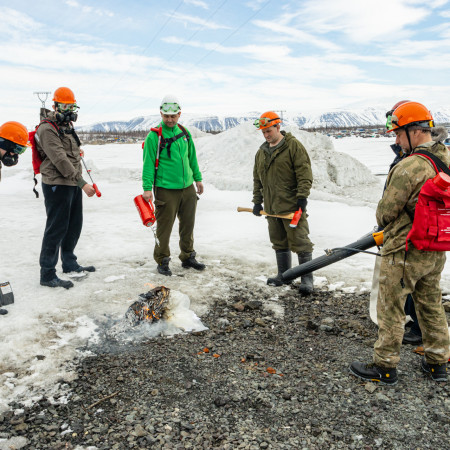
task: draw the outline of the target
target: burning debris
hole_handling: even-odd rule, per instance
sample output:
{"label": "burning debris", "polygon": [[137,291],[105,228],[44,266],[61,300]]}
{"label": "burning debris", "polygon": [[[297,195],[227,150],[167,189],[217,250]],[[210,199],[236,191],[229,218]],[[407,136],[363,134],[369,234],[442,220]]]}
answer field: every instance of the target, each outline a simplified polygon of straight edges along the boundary
{"label": "burning debris", "polygon": [[132,326],[136,326],[142,323],[151,323],[160,320],[164,315],[167,309],[170,289],[163,286],[158,286],[144,294],[140,294],[139,299],[130,306],[127,311],[125,317]]}

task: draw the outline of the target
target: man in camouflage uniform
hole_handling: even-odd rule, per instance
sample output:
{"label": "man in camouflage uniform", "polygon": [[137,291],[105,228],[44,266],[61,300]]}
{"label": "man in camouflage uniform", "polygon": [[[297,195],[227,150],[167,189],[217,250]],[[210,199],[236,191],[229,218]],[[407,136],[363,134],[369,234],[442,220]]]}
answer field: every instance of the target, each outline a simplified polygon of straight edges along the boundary
{"label": "man in camouflage uniform", "polygon": [[388,130],[396,133],[396,141],[410,156],[399,162],[389,173],[383,197],[378,205],[376,215],[378,225],[384,228],[384,243],[381,254],[380,282],[377,306],[377,315],[379,328],[377,340],[374,347],[374,359],[372,364],[353,362],[350,367],[350,372],[362,379],[389,384],[397,384],[397,367],[404,330],[404,308],[406,296],[412,293],[423,338],[425,353],[421,365],[423,371],[430,374],[435,381],[447,381],[447,363],[449,356],[449,333],[439,282],[446,258],[445,252],[417,250],[411,243],[406,259],[405,246],[407,234],[411,230],[413,217],[420,190],[425,182],[436,175],[435,170],[426,158],[413,155],[419,151],[427,151],[439,158],[448,166],[450,162],[449,152],[443,144],[432,140],[431,130],[434,125],[431,113],[420,103],[406,102],[396,108],[387,124]]}
{"label": "man in camouflage uniform", "polygon": [[[255,122],[255,126],[262,131],[265,141],[256,153],[253,174],[253,213],[259,217],[264,205],[265,213],[279,215],[291,213],[301,208],[302,215],[297,227],[292,229],[289,225],[291,220],[272,217],[267,217],[270,239],[276,254],[278,273],[275,277],[268,278],[267,285],[282,286],[282,273],[291,268],[291,252],[297,253],[300,265],[312,259],[313,245],[309,238],[309,230],[306,211],[307,201],[313,181],[310,158],[302,144],[290,133],[280,131],[281,119],[275,112],[267,111]],[[313,290],[313,276],[311,272],[301,277],[300,294],[310,294]]]}

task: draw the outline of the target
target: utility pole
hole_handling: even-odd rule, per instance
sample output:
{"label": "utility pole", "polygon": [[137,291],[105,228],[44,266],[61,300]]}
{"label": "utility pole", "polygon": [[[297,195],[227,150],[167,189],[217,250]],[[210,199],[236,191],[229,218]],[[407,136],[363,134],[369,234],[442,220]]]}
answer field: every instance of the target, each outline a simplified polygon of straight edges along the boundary
{"label": "utility pole", "polygon": [[280,118],[283,123],[283,112],[286,112],[286,110],[276,110],[274,111],[280,113]]}
{"label": "utility pole", "polygon": [[[37,91],[32,93],[34,94],[32,95],[37,95],[38,99],[40,100],[42,104],[42,108],[45,108],[45,103],[48,98],[49,95],[51,95],[51,92]],[[45,98],[41,98],[41,96],[44,96],[45,94]]]}

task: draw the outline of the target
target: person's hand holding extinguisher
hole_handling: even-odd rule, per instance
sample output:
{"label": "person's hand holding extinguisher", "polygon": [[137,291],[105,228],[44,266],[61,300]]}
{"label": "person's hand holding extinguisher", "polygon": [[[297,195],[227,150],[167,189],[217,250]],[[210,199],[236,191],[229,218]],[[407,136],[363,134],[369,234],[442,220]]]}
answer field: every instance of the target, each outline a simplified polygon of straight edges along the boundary
{"label": "person's hand holding extinguisher", "polygon": [[142,195],[145,201],[149,202],[150,201],[154,202],[153,201],[153,194],[151,190],[149,191],[144,191]]}
{"label": "person's hand holding extinguisher", "polygon": [[82,189],[86,194],[89,197],[91,197],[95,195],[96,193],[96,191],[93,186],[87,183],[82,187]]}

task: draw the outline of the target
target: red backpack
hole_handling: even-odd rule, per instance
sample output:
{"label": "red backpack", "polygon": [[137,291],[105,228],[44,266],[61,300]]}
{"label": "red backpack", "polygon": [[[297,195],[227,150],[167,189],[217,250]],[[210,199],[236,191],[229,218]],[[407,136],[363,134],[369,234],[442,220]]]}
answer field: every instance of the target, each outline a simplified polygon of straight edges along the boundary
{"label": "red backpack", "polygon": [[29,132],[29,142],[31,143],[32,151],[32,162],[34,174],[33,178],[35,185],[34,183],[33,191],[38,199],[39,195],[36,189],[37,182],[36,175],[40,174],[40,167],[43,161],[43,159],[37,148],[35,139],[35,135],[40,125],[44,123],[48,123],[52,125],[58,133],[58,135],[61,135],[61,131],[55,123],[49,120],[44,119],[37,125],[34,131]]}
{"label": "red backpack", "polygon": [[432,179],[428,179],[421,188],[415,210],[412,227],[406,238],[406,251],[408,251],[408,241],[410,241],[416,249],[430,251],[450,251],[450,190],[450,186],[446,181],[450,181],[450,179],[444,175],[439,177],[440,172],[450,176],[450,170],[441,160],[431,153],[426,151],[420,151],[412,155],[419,155],[428,159],[432,164],[438,175]]}

